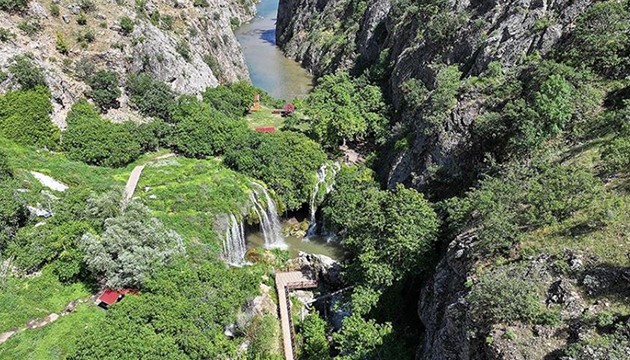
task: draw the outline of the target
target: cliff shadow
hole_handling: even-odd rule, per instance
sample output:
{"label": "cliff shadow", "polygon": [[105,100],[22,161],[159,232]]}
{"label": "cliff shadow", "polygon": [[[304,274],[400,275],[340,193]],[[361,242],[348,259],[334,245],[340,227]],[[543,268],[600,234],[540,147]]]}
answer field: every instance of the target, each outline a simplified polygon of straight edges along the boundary
{"label": "cliff shadow", "polygon": [[260,34],[260,39],[274,46],[276,46],[276,30],[274,29],[271,29],[267,30],[262,30]]}

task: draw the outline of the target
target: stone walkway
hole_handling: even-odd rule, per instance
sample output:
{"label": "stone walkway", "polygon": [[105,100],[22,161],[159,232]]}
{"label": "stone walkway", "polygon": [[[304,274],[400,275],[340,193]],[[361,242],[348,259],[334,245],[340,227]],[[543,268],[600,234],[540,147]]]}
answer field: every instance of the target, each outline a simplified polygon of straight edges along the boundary
{"label": "stone walkway", "polygon": [[294,336],[290,310],[291,308],[289,296],[289,290],[316,288],[317,286],[317,281],[310,279],[301,272],[280,272],[275,275],[276,286],[278,294],[278,299],[280,311],[280,317],[282,329],[283,347],[285,358],[287,360],[295,360],[293,345]]}
{"label": "stone walkway", "polygon": [[[121,207],[124,209],[127,205],[132,199],[140,179],[140,177],[146,165],[140,165],[136,166],[130,175],[124,191],[123,196]],[[157,157],[149,161],[157,161],[176,156],[174,155],[176,154],[168,153]]]}

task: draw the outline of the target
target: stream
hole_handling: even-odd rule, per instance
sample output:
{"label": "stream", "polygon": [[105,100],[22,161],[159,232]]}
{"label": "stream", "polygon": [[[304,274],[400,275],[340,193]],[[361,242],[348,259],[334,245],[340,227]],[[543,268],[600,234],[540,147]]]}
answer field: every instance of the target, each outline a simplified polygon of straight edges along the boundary
{"label": "stream", "polygon": [[287,100],[304,97],[312,88],[313,77],[296,62],[284,56],[281,50],[276,46],[275,37],[276,18],[279,0],[261,0],[257,6],[257,15],[251,22],[243,24],[236,32],[236,36],[242,47],[252,83],[276,98]]}

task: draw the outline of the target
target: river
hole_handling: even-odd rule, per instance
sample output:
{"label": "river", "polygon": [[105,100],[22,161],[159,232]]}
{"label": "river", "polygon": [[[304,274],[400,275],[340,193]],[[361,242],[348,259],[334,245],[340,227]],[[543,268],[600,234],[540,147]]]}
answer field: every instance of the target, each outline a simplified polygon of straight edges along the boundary
{"label": "river", "polygon": [[[287,100],[306,96],[312,88],[313,78],[308,71],[302,68],[299,63],[285,57],[275,43],[275,30],[278,5],[279,0],[261,0],[257,6],[257,15],[251,22],[243,24],[236,32],[236,36],[242,47],[252,83],[276,98]],[[338,243],[328,242],[322,238],[314,237],[310,240],[289,236],[284,239],[287,244],[291,257],[296,257],[299,251],[325,255],[338,260],[343,259],[343,251]],[[246,230],[248,247],[264,247],[264,242],[261,232],[257,229],[250,228]]]}
{"label": "river", "polygon": [[250,22],[242,25],[236,32],[236,36],[242,47],[252,83],[276,98],[287,100],[291,100],[297,97],[304,97],[312,88],[312,76],[296,62],[285,57],[276,45],[275,40],[275,26],[279,0],[262,0],[257,6],[257,16]]}

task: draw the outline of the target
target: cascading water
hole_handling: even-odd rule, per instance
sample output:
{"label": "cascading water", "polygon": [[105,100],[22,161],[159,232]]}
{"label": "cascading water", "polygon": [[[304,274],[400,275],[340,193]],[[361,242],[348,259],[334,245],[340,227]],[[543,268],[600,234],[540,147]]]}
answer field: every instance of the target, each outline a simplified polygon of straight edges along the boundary
{"label": "cascading water", "polygon": [[244,231],[244,226],[242,221],[237,220],[236,215],[230,214],[224,240],[224,257],[231,265],[242,265],[245,260],[245,254],[247,249]]}
{"label": "cascading water", "polygon": [[[254,189],[250,196],[254,209],[260,220],[260,226],[263,233],[266,248],[286,248],[287,246],[282,235],[282,229],[278,215],[276,205],[269,194],[266,188],[260,184],[253,182],[252,184]],[[261,200],[267,205],[265,206],[261,205]]]}
{"label": "cascading water", "polygon": [[[321,190],[323,184],[325,187],[325,194],[329,194],[334,188],[334,179],[341,166],[338,162],[335,162],[331,168],[326,164],[322,165],[318,170],[317,175],[317,182],[312,193],[310,203],[309,205],[310,209],[309,227],[307,231],[306,238],[308,238],[316,234],[317,226],[316,216],[317,208],[317,198]],[[329,171],[331,172],[333,181],[326,183]]]}

